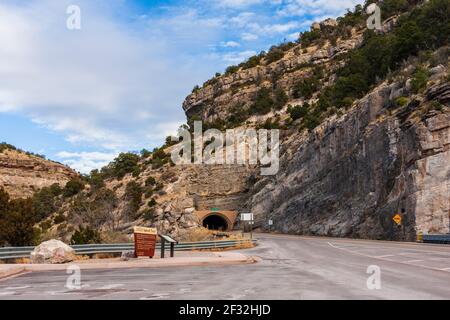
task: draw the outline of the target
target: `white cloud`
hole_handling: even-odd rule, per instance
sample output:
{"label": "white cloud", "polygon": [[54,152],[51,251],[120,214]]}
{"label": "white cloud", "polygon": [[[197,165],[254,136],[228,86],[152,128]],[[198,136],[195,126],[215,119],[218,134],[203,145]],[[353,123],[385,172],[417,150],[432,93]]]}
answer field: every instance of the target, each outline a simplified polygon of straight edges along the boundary
{"label": "white cloud", "polygon": [[159,136],[156,125],[184,121],[185,117],[181,107],[182,101],[194,84],[204,81],[217,67],[217,62],[205,60],[198,64],[198,52],[204,51],[205,42],[217,43],[223,27],[220,18],[203,18],[198,16],[195,10],[181,11],[173,14],[170,19],[149,19],[143,15],[133,22],[119,20],[113,15],[122,9],[121,2],[94,2],[86,0],[76,1],[81,8],[81,30],[69,31],[66,27],[66,7],[72,1],[32,0],[20,5],[5,3],[0,4],[0,88],[0,112],[19,112],[43,126],[65,134],[68,141],[81,146],[85,143],[102,148],[128,150],[144,145],[156,145],[160,143],[159,139],[142,141],[144,136]]}
{"label": "white cloud", "polygon": [[282,16],[306,16],[304,15],[313,16],[336,17],[341,14],[347,9],[352,9],[358,4],[360,4],[364,1],[360,0],[292,0],[286,0],[284,6],[278,10],[278,14]]}
{"label": "white cloud", "polygon": [[227,62],[232,64],[239,63],[245,60],[254,55],[256,55],[256,52],[251,50],[247,50],[249,51],[235,52],[223,55],[223,60]]}
{"label": "white cloud", "polygon": [[58,158],[62,159],[62,163],[63,163],[80,172],[85,174],[89,173],[94,169],[102,167],[106,165],[112,161],[116,156],[117,158],[118,153],[87,152],[83,152],[79,153],[75,152],[70,152],[62,151],[57,154]]}
{"label": "white cloud", "polygon": [[232,25],[239,28],[243,28],[244,27],[249,23],[256,17],[255,13],[251,12],[241,12],[243,13],[239,13],[238,15],[231,18],[230,18],[228,22]]}
{"label": "white cloud", "polygon": [[263,3],[266,0],[215,0],[218,6],[222,7],[235,8],[242,8],[247,7],[249,6]]}
{"label": "white cloud", "polygon": [[291,41],[295,41],[299,39],[299,34],[300,36],[299,32],[294,32],[296,33],[292,33],[287,36],[287,40]]}
{"label": "white cloud", "polygon": [[241,36],[242,40],[247,41],[253,41],[258,39],[259,38],[258,35],[252,34],[253,33],[243,32]]}
{"label": "white cloud", "polygon": [[229,41],[225,42],[222,42],[221,45],[222,47],[229,48],[235,48],[240,46],[240,43],[239,43],[235,41]]}
{"label": "white cloud", "polygon": [[265,34],[269,33],[270,34],[282,33],[280,34],[286,33],[294,29],[298,28],[300,24],[295,21],[291,21],[283,24],[276,24],[266,25],[262,27],[255,29],[255,31],[259,29],[259,32]]}

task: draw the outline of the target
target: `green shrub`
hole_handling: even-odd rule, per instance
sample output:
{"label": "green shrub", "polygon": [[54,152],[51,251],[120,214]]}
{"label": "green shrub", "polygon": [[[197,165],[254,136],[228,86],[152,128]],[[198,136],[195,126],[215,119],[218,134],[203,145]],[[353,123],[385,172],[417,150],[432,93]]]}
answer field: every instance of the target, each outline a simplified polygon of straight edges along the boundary
{"label": "green shrub", "polygon": [[151,187],[147,187],[144,194],[144,197],[147,199],[153,196],[154,192],[153,188]]}
{"label": "green shrub", "polygon": [[200,90],[200,86],[198,85],[197,85],[192,89],[192,93],[194,93]]}
{"label": "green shrub", "polygon": [[288,112],[292,120],[294,120],[294,121],[298,119],[303,118],[308,114],[309,109],[309,105],[310,104],[306,103],[305,104],[301,106],[299,105],[294,107],[290,107],[288,110]]}
{"label": "green shrub", "polygon": [[151,162],[153,170],[154,169],[158,169],[165,165],[165,164],[169,163],[170,159],[170,154],[166,154],[163,148],[155,148],[152,154],[152,158]]}
{"label": "green shrub", "polygon": [[269,113],[274,105],[274,102],[272,98],[270,89],[263,87],[257,93],[255,98],[255,102],[251,106],[249,111],[253,114],[259,114],[261,115]]}
{"label": "green shrub", "polygon": [[239,67],[237,66],[230,66],[226,69],[225,74],[226,75],[230,75],[239,71]]}
{"label": "green shrub", "polygon": [[63,192],[63,191],[60,185],[56,183],[50,186],[50,190],[52,194],[56,197],[60,196]]}
{"label": "green shrub", "polygon": [[142,159],[145,159],[150,157],[151,156],[151,152],[148,150],[144,148],[144,149],[141,150],[140,153]]}
{"label": "green shrub", "polygon": [[84,188],[85,187],[83,182],[79,179],[76,178],[74,179],[69,180],[63,190],[63,193],[64,197],[71,197],[76,195],[81,192]]}
{"label": "green shrub", "polygon": [[71,241],[70,241],[72,245],[95,244],[98,244],[102,242],[101,237],[98,231],[94,230],[89,227],[83,228],[81,225],[78,230],[77,229],[71,238]]}
{"label": "green shrub", "polygon": [[293,96],[296,100],[297,99],[301,98],[310,99],[314,93],[318,90],[319,82],[315,77],[310,77],[312,78],[306,78],[299,81],[294,85],[293,92]]}
{"label": "green shrub", "polygon": [[304,123],[306,128],[311,131],[317,127],[320,123],[320,119],[319,119],[318,115],[309,113],[309,114],[306,115],[304,119]]}
{"label": "green shrub", "polygon": [[103,188],[105,185],[104,179],[104,175],[97,170],[92,170],[88,178],[88,181],[93,191]]}
{"label": "green shrub", "polygon": [[395,103],[394,101],[396,107],[402,107],[406,106],[409,102],[409,99],[406,97],[399,97],[395,99]]}
{"label": "green shrub", "polygon": [[414,93],[418,93],[422,91],[426,86],[428,81],[429,75],[428,71],[426,69],[422,68],[416,68],[418,69],[414,72],[413,77],[411,83],[412,90]]}
{"label": "green shrub", "polygon": [[141,168],[138,166],[133,170],[132,175],[132,177],[137,178],[140,176],[141,172]]}
{"label": "green shrub", "polygon": [[66,219],[64,215],[65,214],[60,213],[59,214],[55,216],[53,222],[54,220],[54,224],[60,224],[66,221]]}
{"label": "green shrub", "polygon": [[152,209],[148,209],[144,211],[143,215],[143,219],[146,221],[148,221],[153,222],[155,217],[155,213],[154,209],[150,208]]}
{"label": "green shrub", "polygon": [[5,142],[1,142],[3,143],[0,143],[0,153],[2,153],[7,150],[16,150],[18,149],[14,146]]}
{"label": "green shrub", "polygon": [[279,123],[279,119],[272,120],[271,118],[268,118],[262,125],[257,128],[260,129],[264,129],[269,130],[276,129],[280,129],[281,127]]}
{"label": "green shrub", "polygon": [[149,177],[145,180],[145,186],[152,186],[156,185],[157,182],[155,178],[151,176]]}
{"label": "green shrub", "polygon": [[242,68],[245,69],[243,70],[255,67],[259,65],[261,60],[261,56],[259,56],[255,55],[255,56],[250,57],[246,62],[242,64]]}
{"label": "green shrub", "polygon": [[56,209],[55,193],[54,195],[51,188],[44,188],[37,192],[33,195],[32,200],[35,214],[38,220],[42,220],[46,218],[52,214]]}
{"label": "green shrub", "polygon": [[430,104],[430,106],[431,110],[442,111],[444,111],[445,106],[444,105],[437,101],[432,101]]}
{"label": "green shrub", "polygon": [[321,38],[321,31],[319,30],[312,30],[310,31],[306,31],[300,34],[299,40],[303,49],[310,46],[315,41]]}
{"label": "green shrub", "polygon": [[265,57],[268,64],[275,62],[283,58],[285,54],[285,52],[281,49],[275,46],[273,46],[266,55],[266,57]]}
{"label": "green shrub", "polygon": [[282,108],[288,101],[289,99],[287,95],[283,89],[279,88],[275,90],[274,95],[275,96],[274,101],[274,108],[278,110]]}
{"label": "green shrub", "polygon": [[151,199],[148,203],[148,205],[151,209],[152,208],[157,205],[157,203],[155,199]]}
{"label": "green shrub", "polygon": [[[393,32],[381,35],[377,35],[372,31],[365,32],[362,45],[348,55],[347,64],[337,71],[337,82],[329,89],[327,98],[331,104],[340,107],[344,105],[344,98],[359,99],[370,90],[371,86],[384,77],[391,71],[399,67],[408,57],[416,55],[422,50],[427,50],[448,44],[450,29],[448,22],[448,17],[450,10],[450,4],[448,0],[431,0],[420,6],[415,7],[410,14],[401,16],[396,25]],[[426,77],[425,71],[421,70],[417,75],[415,90],[423,88]],[[403,4],[397,5],[392,1],[388,1],[390,10],[404,10]]]}
{"label": "green shrub", "polygon": [[139,209],[142,202],[143,189],[142,188],[139,184],[134,181],[132,181],[127,184],[125,192],[125,196],[128,201],[129,208],[132,214],[135,214]]}
{"label": "green shrub", "polygon": [[140,156],[136,154],[132,153],[122,153],[116,158],[106,167],[102,169],[102,173],[107,177],[115,177],[121,179],[127,174],[133,173],[139,165]]}
{"label": "green shrub", "polygon": [[9,195],[2,189],[0,189],[0,244],[12,246],[28,246],[35,245],[38,239],[39,231],[33,226],[38,222],[39,222],[34,210],[33,202],[30,198],[26,199],[18,199],[10,200]]}

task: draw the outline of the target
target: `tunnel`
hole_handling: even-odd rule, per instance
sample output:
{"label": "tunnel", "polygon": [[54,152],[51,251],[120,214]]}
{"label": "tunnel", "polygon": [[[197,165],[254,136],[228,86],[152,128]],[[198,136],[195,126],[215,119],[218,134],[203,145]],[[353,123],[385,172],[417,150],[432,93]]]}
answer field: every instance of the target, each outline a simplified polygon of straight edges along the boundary
{"label": "tunnel", "polygon": [[229,227],[226,218],[216,214],[214,214],[207,216],[203,221],[203,226],[211,230],[227,231]]}

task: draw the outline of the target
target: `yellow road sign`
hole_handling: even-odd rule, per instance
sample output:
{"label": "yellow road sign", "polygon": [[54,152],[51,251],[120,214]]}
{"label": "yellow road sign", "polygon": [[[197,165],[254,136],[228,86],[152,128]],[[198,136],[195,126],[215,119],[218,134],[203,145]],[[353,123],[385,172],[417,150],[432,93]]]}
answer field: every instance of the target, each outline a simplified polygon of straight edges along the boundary
{"label": "yellow road sign", "polygon": [[398,225],[400,225],[402,221],[402,218],[400,214],[397,214],[393,217],[393,221]]}

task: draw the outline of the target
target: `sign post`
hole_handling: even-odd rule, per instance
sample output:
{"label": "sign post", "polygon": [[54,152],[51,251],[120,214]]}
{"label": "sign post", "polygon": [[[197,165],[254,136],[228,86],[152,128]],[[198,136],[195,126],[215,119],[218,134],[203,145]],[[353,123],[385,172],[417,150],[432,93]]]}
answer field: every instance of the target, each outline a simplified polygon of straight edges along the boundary
{"label": "sign post", "polygon": [[269,232],[271,232],[271,229],[273,225],[273,221],[271,218],[268,222],[269,228]]}
{"label": "sign post", "polygon": [[157,228],[134,227],[135,253],[135,257],[146,257],[153,258],[155,254],[156,241],[157,235]]}
{"label": "sign post", "polygon": [[253,213],[242,213],[241,216],[241,221],[243,221],[244,223],[244,233],[245,231],[245,222],[247,222],[251,225],[250,232],[250,237],[252,240],[253,227],[254,221],[254,217]]}

